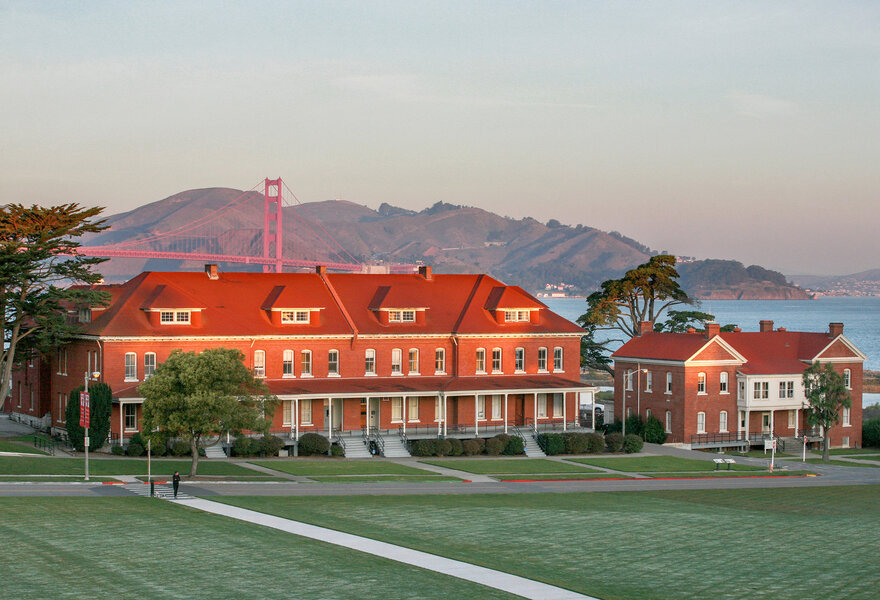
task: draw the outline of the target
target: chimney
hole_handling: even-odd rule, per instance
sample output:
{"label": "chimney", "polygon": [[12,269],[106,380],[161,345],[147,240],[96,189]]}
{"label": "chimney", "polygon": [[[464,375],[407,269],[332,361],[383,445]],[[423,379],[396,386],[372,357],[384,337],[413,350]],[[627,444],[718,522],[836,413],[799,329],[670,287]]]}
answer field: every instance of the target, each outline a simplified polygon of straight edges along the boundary
{"label": "chimney", "polygon": [[653,321],[641,321],[639,325],[639,336],[649,333],[653,332]]}
{"label": "chimney", "polygon": [[773,320],[761,320],[759,323],[759,332],[773,332]]}
{"label": "chimney", "polygon": [[835,338],[843,334],[844,324],[839,322],[830,322],[829,325],[829,338]]}
{"label": "chimney", "polygon": [[432,270],[431,266],[423,265],[419,267],[418,273],[425,279],[429,281],[433,280]]}
{"label": "chimney", "polygon": [[693,327],[688,327],[685,333],[692,334],[696,333],[696,329]]}
{"label": "chimney", "polygon": [[720,334],[720,324],[715,322],[705,322],[705,334],[707,339],[710,339]]}
{"label": "chimney", "polygon": [[219,279],[218,268],[217,264],[205,264],[205,272],[210,280],[215,280]]}
{"label": "chimney", "polygon": [[327,271],[327,270],[326,266],[321,265],[317,265],[315,269],[315,272],[320,275],[326,275]]}
{"label": "chimney", "polygon": [[780,327],[776,329],[778,330],[776,331],[781,332],[785,332],[787,331],[786,328],[782,327]]}

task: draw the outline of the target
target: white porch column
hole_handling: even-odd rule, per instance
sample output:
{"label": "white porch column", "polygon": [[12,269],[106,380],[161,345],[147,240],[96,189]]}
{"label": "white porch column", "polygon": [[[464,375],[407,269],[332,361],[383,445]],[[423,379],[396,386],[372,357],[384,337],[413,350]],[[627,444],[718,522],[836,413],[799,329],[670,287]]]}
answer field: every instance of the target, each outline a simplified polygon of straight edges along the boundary
{"label": "white porch column", "polygon": [[293,420],[295,436],[295,440],[298,441],[299,437],[299,422],[300,418],[299,399],[295,397],[293,400],[294,404],[294,415]]}
{"label": "white porch column", "polygon": [[407,411],[408,400],[408,396],[404,395],[402,398],[402,429],[405,436],[406,433]]}
{"label": "white porch column", "polygon": [[567,427],[567,393],[563,391],[563,432],[565,432]]}
{"label": "white porch column", "polygon": [[774,422],[774,412],[775,412],[772,408],[770,411],[770,433],[772,437],[774,434],[775,423]]}
{"label": "white porch column", "polygon": [[124,430],[124,407],[125,403],[120,400],[119,407],[119,420],[120,442],[120,446],[123,446],[124,434],[123,436]]}
{"label": "white porch column", "polygon": [[507,434],[508,432],[508,393],[504,393],[504,433]]}
{"label": "white porch column", "polygon": [[478,437],[479,433],[479,413],[478,415],[479,407],[479,401],[480,395],[475,393],[475,437]]}
{"label": "white porch column", "polygon": [[442,397],[442,405],[443,411],[442,418],[443,432],[444,438],[448,434],[447,419],[447,403],[448,399],[445,393]]}
{"label": "white porch column", "polygon": [[745,414],[745,438],[748,442],[749,438],[750,415],[750,410],[746,407]]}
{"label": "white porch column", "polygon": [[436,409],[438,429],[438,437],[442,435],[443,429],[442,430],[443,425],[442,421],[443,415],[443,409],[442,405],[443,399],[443,394],[438,394],[436,398]]}
{"label": "white porch column", "polygon": [[534,431],[537,435],[538,416],[537,407],[538,407],[537,398],[538,393],[534,391],[533,397],[534,395],[534,416],[533,420],[534,426]]}
{"label": "white porch column", "polygon": [[366,414],[366,418],[365,422],[366,434],[369,438],[370,429],[371,411],[371,404],[369,395],[365,398]]}
{"label": "white porch column", "polygon": [[327,398],[328,405],[328,409],[327,413],[328,419],[327,427],[328,431],[328,438],[332,443],[332,428],[333,414],[332,398]]}

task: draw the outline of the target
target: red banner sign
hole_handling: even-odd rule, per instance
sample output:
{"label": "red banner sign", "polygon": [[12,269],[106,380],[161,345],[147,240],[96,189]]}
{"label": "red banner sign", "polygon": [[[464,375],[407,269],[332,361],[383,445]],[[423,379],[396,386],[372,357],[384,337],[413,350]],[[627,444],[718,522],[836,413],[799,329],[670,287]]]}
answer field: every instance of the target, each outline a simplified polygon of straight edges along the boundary
{"label": "red banner sign", "polygon": [[89,394],[86,392],[80,392],[80,427],[89,428],[90,418],[90,403]]}

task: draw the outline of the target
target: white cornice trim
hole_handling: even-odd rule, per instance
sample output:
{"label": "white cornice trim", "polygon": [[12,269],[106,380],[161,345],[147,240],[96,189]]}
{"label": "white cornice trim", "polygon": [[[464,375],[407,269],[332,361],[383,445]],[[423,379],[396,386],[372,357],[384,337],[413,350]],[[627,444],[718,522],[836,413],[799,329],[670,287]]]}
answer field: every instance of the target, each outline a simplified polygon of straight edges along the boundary
{"label": "white cornice trim", "polygon": [[615,368],[618,362],[624,363],[637,363],[643,365],[647,365],[651,364],[671,366],[685,366],[685,361],[676,360],[654,359],[643,359],[626,357],[614,358]]}
{"label": "white cornice trim", "polygon": [[[819,360],[826,362],[857,362],[860,358],[862,361],[867,360],[867,356],[860,351],[854,344],[841,334],[833,339],[820,351],[811,359],[811,362],[815,362]],[[848,357],[835,357],[824,359],[820,359],[818,358],[838,340],[842,341],[848,348],[856,354],[858,358]]]}
{"label": "white cornice trim", "polygon": [[[109,336],[90,334],[82,334],[71,336],[75,339],[96,340],[111,342],[126,341],[142,341],[146,342],[163,341],[242,341],[265,340],[309,340],[332,339],[350,340],[354,337],[350,334],[322,335],[295,334],[219,336],[177,335],[159,336],[155,335],[143,336],[127,336],[121,335]],[[425,334],[415,332],[404,334],[366,334],[357,336],[359,340],[418,339],[448,339],[453,337],[465,339],[500,339],[561,338],[582,337],[581,334],[566,333],[524,334],[452,334],[448,333],[438,334]]]}
{"label": "white cornice trim", "polygon": [[[723,349],[731,354],[740,364],[744,364],[748,362],[746,358],[739,353],[735,348],[725,341],[721,337],[716,335],[710,339],[685,361],[686,363],[697,362],[692,360],[694,356],[697,356],[713,343],[718,343]],[[699,361],[699,363],[706,364],[718,363],[721,364],[728,364],[726,363],[732,359],[724,359],[716,361]]]}

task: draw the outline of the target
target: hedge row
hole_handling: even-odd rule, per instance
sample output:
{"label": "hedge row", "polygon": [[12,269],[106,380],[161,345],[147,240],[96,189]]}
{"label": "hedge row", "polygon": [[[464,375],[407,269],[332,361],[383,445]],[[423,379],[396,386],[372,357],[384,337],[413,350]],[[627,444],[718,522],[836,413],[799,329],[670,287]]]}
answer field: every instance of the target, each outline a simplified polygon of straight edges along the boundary
{"label": "hedge row", "polygon": [[439,456],[471,456],[485,454],[494,456],[501,455],[518,455],[524,453],[524,445],[522,437],[499,434],[489,439],[479,438],[460,440],[455,438],[445,439],[428,439],[416,440],[412,443],[411,454],[418,457]]}
{"label": "hedge row", "polygon": [[267,456],[277,456],[280,449],[284,447],[284,442],[280,438],[270,435],[265,435],[260,438],[240,437],[236,439],[232,446],[232,455],[238,457]]}
{"label": "hedge row", "polygon": [[606,435],[594,433],[568,432],[566,433],[543,433],[538,435],[538,443],[547,455],[570,454],[599,454],[606,450],[613,453],[621,452],[632,453],[638,452],[642,449],[643,441],[638,435],[629,434],[624,437],[621,433],[610,433]]}

